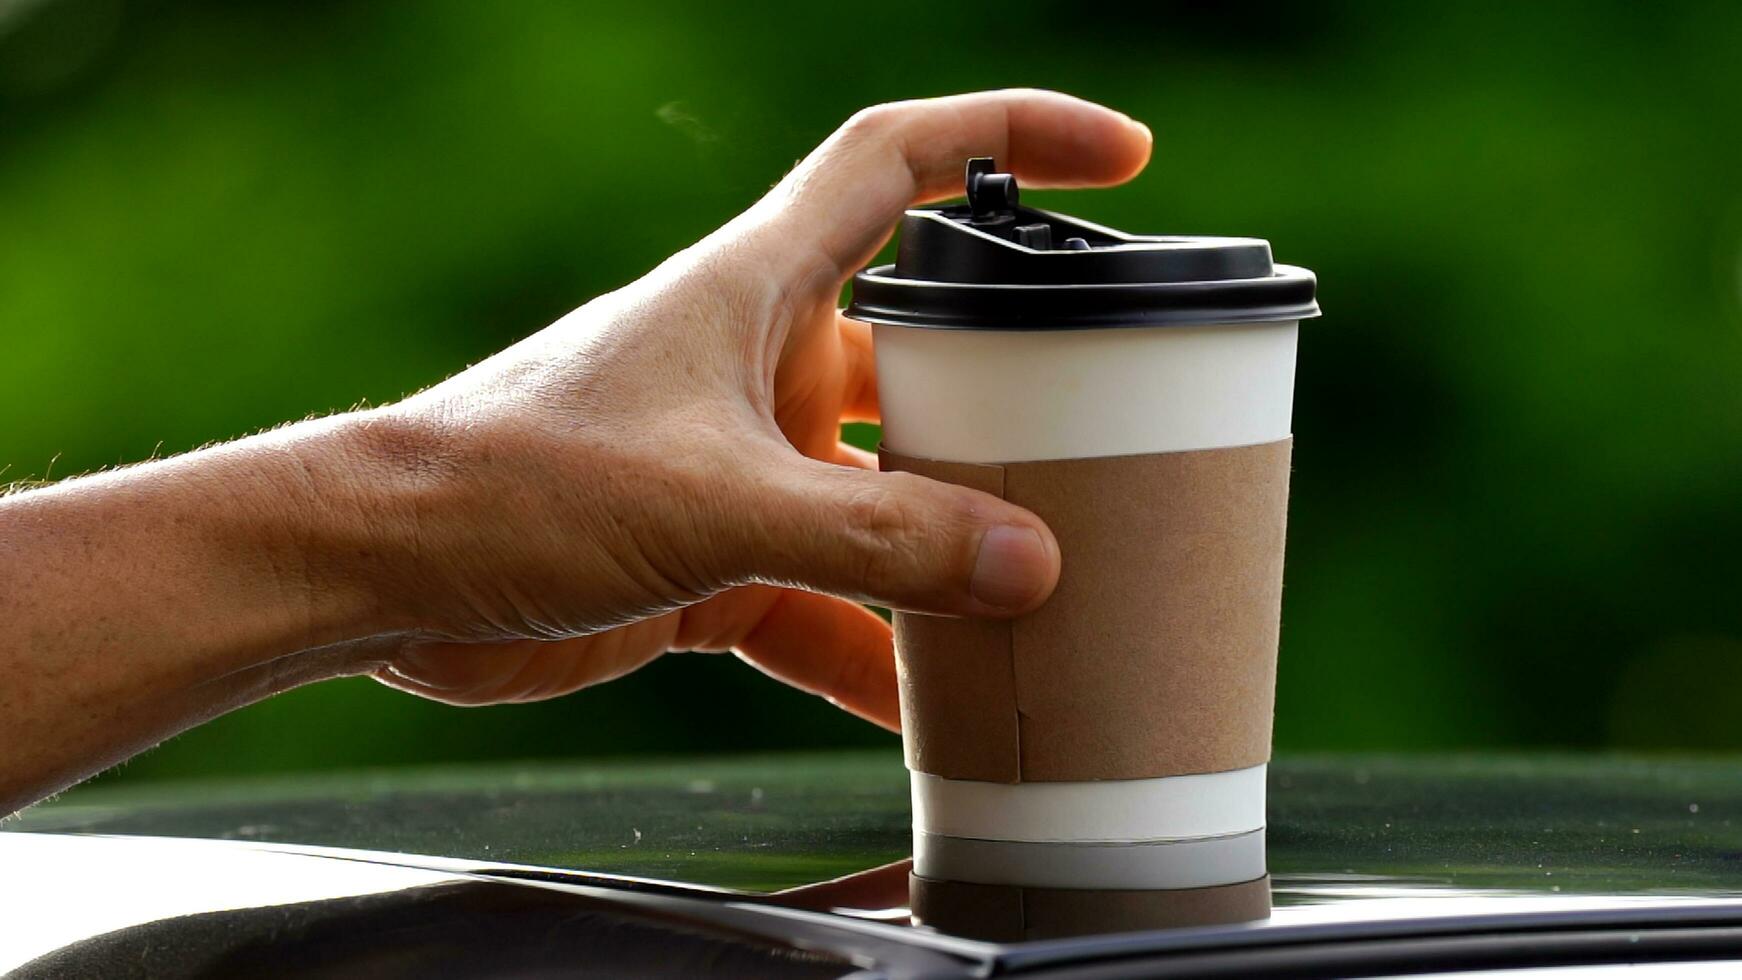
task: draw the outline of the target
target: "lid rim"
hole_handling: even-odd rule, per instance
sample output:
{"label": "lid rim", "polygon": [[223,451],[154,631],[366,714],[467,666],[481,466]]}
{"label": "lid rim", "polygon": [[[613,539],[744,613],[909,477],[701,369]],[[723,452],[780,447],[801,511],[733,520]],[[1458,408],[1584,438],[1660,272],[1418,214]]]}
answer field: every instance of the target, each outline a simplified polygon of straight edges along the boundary
{"label": "lid rim", "polygon": [[909,279],[893,275],[893,264],[870,268],[854,276],[853,298],[843,315],[868,323],[931,329],[1033,331],[1285,322],[1318,317],[1321,311],[1316,300],[1316,277],[1307,269],[1279,264],[1267,278],[1144,283],[1001,284]]}

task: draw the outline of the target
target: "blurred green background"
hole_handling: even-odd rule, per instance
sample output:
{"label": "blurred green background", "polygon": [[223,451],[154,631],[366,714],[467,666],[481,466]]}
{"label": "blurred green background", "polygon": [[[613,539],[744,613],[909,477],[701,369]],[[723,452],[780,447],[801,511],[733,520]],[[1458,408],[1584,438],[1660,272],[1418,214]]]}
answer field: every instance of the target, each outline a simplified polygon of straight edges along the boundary
{"label": "blurred green background", "polygon": [[[1323,4],[1278,9],[1198,4],[755,4],[208,3],[0,0],[0,462],[3,480],[54,478],[186,449],[305,415],[393,399],[452,373],[656,263],[742,209],[855,108],[880,101],[1015,84],[1057,86],[1143,118],[1159,136],[1155,164],[1130,187],[1031,199],[1134,231],[1257,235],[1319,274],[1326,317],[1303,330],[1277,736],[1281,750],[1517,746],[1742,747],[1742,139],[1742,4]],[[432,761],[888,744],[894,740],[721,656],[672,656],[631,678],[543,705],[457,710],[356,681],[319,685],[231,715],[136,760],[113,778]]]}

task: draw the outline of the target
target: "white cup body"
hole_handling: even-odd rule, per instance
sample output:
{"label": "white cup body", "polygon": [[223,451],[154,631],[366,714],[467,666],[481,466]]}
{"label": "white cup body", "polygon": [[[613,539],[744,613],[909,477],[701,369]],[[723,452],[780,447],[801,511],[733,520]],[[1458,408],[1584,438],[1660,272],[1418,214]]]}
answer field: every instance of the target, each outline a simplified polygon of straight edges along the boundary
{"label": "white cup body", "polygon": [[906,455],[962,462],[1012,462],[1180,451],[1263,444],[1290,436],[1298,321],[1273,323],[1080,330],[952,330],[876,325],[874,333],[884,443],[890,450]]}
{"label": "white cup body", "polygon": [[[954,330],[874,325],[884,446],[903,455],[960,462],[999,463],[1185,451],[1265,444],[1290,437],[1298,321],[1080,330]],[[916,834],[1002,841],[1092,843],[1189,840],[1251,833],[1264,827],[1265,766],[1236,771],[1145,779],[1003,784],[912,774]]]}

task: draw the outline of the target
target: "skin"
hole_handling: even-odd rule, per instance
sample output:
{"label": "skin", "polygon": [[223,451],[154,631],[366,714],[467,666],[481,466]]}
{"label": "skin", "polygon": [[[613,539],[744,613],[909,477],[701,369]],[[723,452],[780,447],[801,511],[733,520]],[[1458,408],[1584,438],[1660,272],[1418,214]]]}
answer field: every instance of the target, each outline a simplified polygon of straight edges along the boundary
{"label": "skin", "polygon": [[890,628],[859,602],[945,615],[1014,616],[1035,609],[1055,587],[1061,559],[1053,535],[1035,515],[979,492],[875,469],[875,460],[838,442],[842,422],[879,418],[869,329],[838,315],[842,283],[878,251],[905,207],[958,193],[965,158],[992,155],[1030,186],[1107,186],[1133,177],[1150,157],[1150,131],[1119,113],[1055,93],[1019,90],[883,105],[856,114],[749,210],[625,288],[591,301],[525,341],[399,404],[312,420],[174,458],[0,498],[0,814],[28,805],[207,719],[306,682],[364,674],[411,693],[457,705],[539,701],[621,676],[672,650],[732,651],[756,668],[894,731],[899,725]]}

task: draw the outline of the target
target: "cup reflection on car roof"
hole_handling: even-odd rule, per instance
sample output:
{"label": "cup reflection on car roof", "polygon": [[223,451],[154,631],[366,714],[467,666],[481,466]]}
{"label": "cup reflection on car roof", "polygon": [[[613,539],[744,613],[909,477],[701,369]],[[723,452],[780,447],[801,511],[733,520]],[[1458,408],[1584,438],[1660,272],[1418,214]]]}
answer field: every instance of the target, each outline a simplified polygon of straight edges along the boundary
{"label": "cup reflection on car roof", "polygon": [[1215,838],[1131,843],[1071,843],[990,841],[916,833],[914,867],[909,879],[913,923],[965,938],[1007,942],[1139,930],[1234,924],[1267,919],[1271,910],[1270,881],[1266,870],[1264,831]]}

